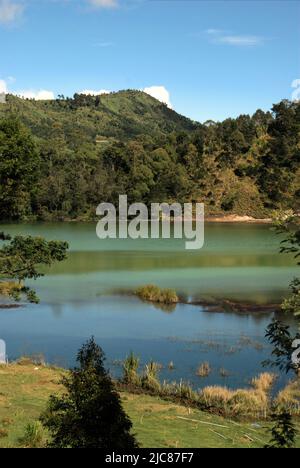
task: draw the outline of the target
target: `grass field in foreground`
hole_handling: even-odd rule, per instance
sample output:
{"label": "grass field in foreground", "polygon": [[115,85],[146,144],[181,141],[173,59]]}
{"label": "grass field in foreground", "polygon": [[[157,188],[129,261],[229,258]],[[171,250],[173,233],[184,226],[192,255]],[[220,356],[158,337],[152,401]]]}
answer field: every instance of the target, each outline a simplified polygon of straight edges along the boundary
{"label": "grass field in foreground", "polygon": [[[133,422],[134,431],[141,446],[153,448],[181,448],[220,447],[233,448],[243,447],[248,448],[261,447],[269,440],[268,424],[259,422],[259,426],[252,423],[239,423],[193,409],[167,402],[158,398],[145,395],[137,395],[122,393],[122,399],[126,410]],[[24,365],[12,364],[5,366],[0,366],[0,447],[20,447],[19,438],[23,436],[26,424],[37,420],[50,394],[59,393],[63,388],[57,384],[65,371],[46,367],[37,367],[28,363]],[[298,444],[300,448],[300,437],[298,437]]]}

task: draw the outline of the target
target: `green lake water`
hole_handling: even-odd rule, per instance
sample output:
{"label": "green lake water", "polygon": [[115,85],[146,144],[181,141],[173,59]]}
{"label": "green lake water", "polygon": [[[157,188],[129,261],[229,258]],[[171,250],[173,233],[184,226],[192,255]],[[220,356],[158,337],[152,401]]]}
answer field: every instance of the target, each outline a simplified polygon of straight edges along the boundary
{"label": "green lake water", "polygon": [[[14,358],[22,354],[43,352],[48,361],[67,366],[73,364],[76,350],[85,339],[94,335],[107,354],[107,364],[113,374],[120,375],[120,362],[131,350],[140,355],[142,364],[153,358],[162,364],[161,379],[172,380],[188,380],[195,386],[222,384],[234,387],[248,384],[249,378],[262,371],[261,362],[269,355],[270,350],[264,338],[264,330],[272,318],[272,313],[240,314],[208,311],[199,306],[180,304],[170,311],[165,311],[151,304],[144,303],[125,293],[147,283],[153,283],[163,287],[175,288],[179,294],[190,300],[224,298],[264,304],[278,302],[287,294],[288,284],[298,272],[293,258],[278,253],[280,238],[266,225],[254,225],[206,223],[204,248],[198,251],[188,251],[184,249],[184,241],[176,239],[100,240],[96,237],[95,224],[57,223],[48,224],[0,225],[0,230],[13,234],[40,235],[50,239],[67,240],[71,246],[68,260],[51,268],[45,277],[33,283],[42,301],[39,305],[27,304],[18,309],[0,310],[0,338],[5,339],[9,357]],[[206,380],[195,376],[196,367],[204,361],[209,361],[214,370]],[[223,379],[220,374],[220,368],[228,369],[230,376]],[[168,370],[168,364],[172,360],[176,368],[172,371]],[[278,386],[283,383],[282,377],[278,382]]]}

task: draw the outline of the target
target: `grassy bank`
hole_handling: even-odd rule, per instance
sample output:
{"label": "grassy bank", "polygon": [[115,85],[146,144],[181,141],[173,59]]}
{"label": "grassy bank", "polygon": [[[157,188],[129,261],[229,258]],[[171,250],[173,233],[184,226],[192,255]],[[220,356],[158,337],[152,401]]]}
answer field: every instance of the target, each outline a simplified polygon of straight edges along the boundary
{"label": "grassy bank", "polygon": [[[269,423],[239,423],[192,408],[168,402],[154,396],[133,394],[126,392],[121,393],[124,406],[133,422],[134,430],[142,447],[169,447],[173,448],[210,447],[248,447],[252,448],[263,447],[269,438],[268,429]],[[50,394],[62,392],[59,382],[65,371],[59,369],[41,366],[36,366],[28,361],[24,361],[20,364],[11,364],[7,366],[0,366],[0,447],[14,447],[23,446],[19,439],[23,437],[26,425],[35,422],[44,408]],[[296,442],[300,448],[300,436]],[[44,434],[44,438],[48,435]]]}

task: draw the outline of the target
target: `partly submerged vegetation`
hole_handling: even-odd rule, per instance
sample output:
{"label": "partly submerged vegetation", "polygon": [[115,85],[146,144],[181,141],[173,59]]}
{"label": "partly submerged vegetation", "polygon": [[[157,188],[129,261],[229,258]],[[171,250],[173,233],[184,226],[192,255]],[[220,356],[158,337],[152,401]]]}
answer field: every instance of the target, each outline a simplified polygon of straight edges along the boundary
{"label": "partly submerged vegetation", "polygon": [[180,301],[175,290],[171,289],[166,289],[160,288],[155,285],[146,285],[138,288],[135,293],[138,297],[143,300],[155,303],[169,305],[176,304]]}
{"label": "partly submerged vegetation", "polygon": [[[273,398],[271,391],[276,379],[276,375],[268,372],[264,372],[251,380],[249,388],[234,389],[218,386],[208,386],[197,390],[188,383],[183,381],[170,383],[165,381],[161,383],[158,376],[161,365],[153,362],[146,364],[141,374],[139,372],[139,358],[132,353],[125,361],[123,377],[117,385],[122,389],[126,389],[138,393],[145,392],[175,401],[180,401],[181,403],[228,417],[266,419],[271,413],[274,406],[280,404],[280,408],[288,409],[295,415],[300,415],[300,390],[299,379],[292,381],[281,391]],[[203,378],[208,377],[211,371],[210,363],[202,363],[196,371],[197,375]]]}
{"label": "partly submerged vegetation", "polygon": [[210,374],[212,370],[209,363],[207,362],[205,362],[200,365],[199,366],[196,371],[196,375],[200,377],[208,377]]}

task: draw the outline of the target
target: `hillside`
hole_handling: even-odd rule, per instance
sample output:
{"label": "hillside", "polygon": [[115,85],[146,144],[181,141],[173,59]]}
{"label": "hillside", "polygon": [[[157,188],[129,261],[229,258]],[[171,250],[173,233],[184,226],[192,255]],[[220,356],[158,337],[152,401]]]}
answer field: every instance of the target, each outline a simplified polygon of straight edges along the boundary
{"label": "hillside", "polygon": [[61,98],[51,101],[25,100],[9,95],[6,104],[0,104],[0,219],[66,220],[73,219],[85,221],[95,219],[95,208],[103,201],[118,204],[119,194],[127,194],[130,203],[179,202],[199,201],[206,203],[206,214],[249,216],[256,218],[270,217],[273,210],[300,209],[300,103],[284,101],[274,105],[271,112],[256,111],[254,115],[244,115],[221,122],[208,122],[202,125],[181,116],[144,92],[131,90],[99,96],[76,95],[72,98]]}
{"label": "hillside", "polygon": [[25,100],[8,94],[6,106],[0,106],[0,118],[11,111],[18,115],[22,122],[37,136],[41,138],[47,138],[51,130],[59,124],[64,131],[67,137],[72,135],[75,128],[85,135],[85,140],[95,141],[98,137],[112,138],[124,141],[142,134],[158,137],[171,132],[192,131],[198,126],[189,119],[178,114],[176,112],[144,92],[127,90],[99,96],[93,96],[75,95],[73,99],[61,99],[54,101],[45,101]]}

